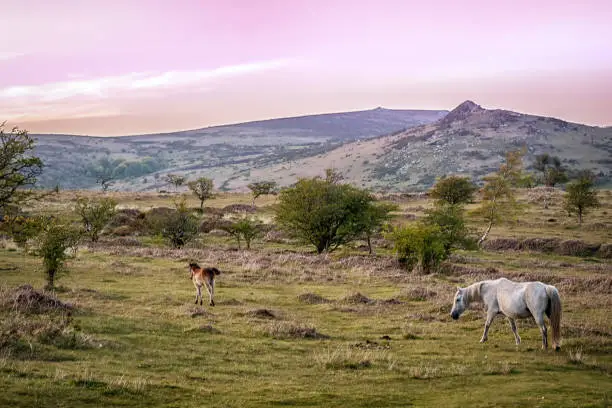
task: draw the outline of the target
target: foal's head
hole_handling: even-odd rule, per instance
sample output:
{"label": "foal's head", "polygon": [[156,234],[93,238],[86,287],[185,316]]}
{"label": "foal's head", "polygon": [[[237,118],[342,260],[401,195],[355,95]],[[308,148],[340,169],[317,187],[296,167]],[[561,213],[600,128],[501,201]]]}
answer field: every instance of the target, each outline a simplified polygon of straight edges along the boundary
{"label": "foal's head", "polygon": [[468,303],[465,298],[466,292],[465,288],[459,288],[455,294],[454,300],[453,307],[451,311],[451,317],[455,320],[457,320],[467,307]]}
{"label": "foal's head", "polygon": [[201,268],[200,267],[197,263],[193,262],[189,264],[189,269],[191,277],[193,277],[194,272]]}

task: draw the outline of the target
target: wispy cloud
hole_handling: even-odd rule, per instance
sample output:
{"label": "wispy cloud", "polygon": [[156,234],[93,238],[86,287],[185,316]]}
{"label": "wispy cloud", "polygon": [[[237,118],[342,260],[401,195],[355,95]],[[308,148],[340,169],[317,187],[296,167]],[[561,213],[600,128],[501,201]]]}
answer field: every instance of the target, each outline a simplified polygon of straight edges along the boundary
{"label": "wispy cloud", "polygon": [[43,120],[53,118],[70,118],[95,116],[120,113],[120,105],[124,99],[156,97],[162,89],[164,95],[173,92],[195,91],[200,92],[214,85],[214,79],[247,75],[280,68],[288,65],[293,61],[289,59],[276,59],[266,61],[224,66],[208,70],[129,73],[122,75],[88,79],[75,78],[70,80],[36,85],[11,86],[0,89],[0,109],[3,113],[3,120]]}
{"label": "wispy cloud", "polygon": [[0,89],[0,101],[10,99],[26,99],[35,98],[40,101],[47,102],[59,100],[77,96],[91,96],[99,98],[114,96],[118,93],[159,88],[167,88],[180,87],[192,85],[197,86],[217,78],[242,75],[274,69],[288,65],[291,61],[289,58],[226,66],[208,70],[188,71],[171,71],[160,73],[146,72],[132,73],[116,76],[110,76],[98,78],[73,80],[36,85],[11,86]]}

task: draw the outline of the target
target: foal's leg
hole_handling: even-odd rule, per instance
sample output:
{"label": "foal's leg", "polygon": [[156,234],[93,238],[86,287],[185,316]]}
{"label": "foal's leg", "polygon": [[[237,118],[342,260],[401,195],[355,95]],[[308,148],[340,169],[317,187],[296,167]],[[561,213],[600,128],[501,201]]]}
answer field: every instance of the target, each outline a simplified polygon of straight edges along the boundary
{"label": "foal's leg", "polygon": [[509,317],[508,316],[508,320],[510,324],[511,328],[515,338],[516,344],[517,345],[519,345],[521,341],[521,339],[518,333],[516,325],[515,320]]}
{"label": "foal's leg", "polygon": [[483,335],[480,341],[482,343],[486,342],[488,339],[488,333],[490,326],[492,323],[497,313],[497,311],[494,312],[488,311],[484,329]]}
{"label": "foal's leg", "polygon": [[211,288],[210,295],[210,306],[215,306],[214,298],[215,282],[214,278],[213,278],[210,283],[211,283],[210,290]]}
{"label": "foal's leg", "polygon": [[544,321],[543,313],[539,313],[541,314],[534,314],[534,318],[536,322],[536,323],[540,329],[542,336],[542,349],[545,350],[548,348],[547,329],[547,328]]}

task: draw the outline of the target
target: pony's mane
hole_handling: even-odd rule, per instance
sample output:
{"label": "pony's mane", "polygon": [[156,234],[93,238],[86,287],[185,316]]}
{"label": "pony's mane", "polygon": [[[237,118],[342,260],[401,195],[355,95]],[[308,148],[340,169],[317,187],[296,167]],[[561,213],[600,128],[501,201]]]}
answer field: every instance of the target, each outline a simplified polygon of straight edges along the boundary
{"label": "pony's mane", "polygon": [[473,301],[481,301],[482,298],[481,293],[481,287],[484,282],[482,280],[481,282],[477,282],[467,287],[465,292],[466,294],[466,299],[468,303],[472,302]]}

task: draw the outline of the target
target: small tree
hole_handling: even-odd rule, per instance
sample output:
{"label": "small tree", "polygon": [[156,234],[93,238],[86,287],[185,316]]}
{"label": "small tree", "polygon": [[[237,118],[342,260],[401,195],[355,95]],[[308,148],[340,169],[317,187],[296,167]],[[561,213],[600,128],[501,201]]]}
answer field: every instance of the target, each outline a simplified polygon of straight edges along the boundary
{"label": "small tree", "polygon": [[438,201],[452,205],[470,203],[473,199],[474,194],[477,190],[477,188],[468,177],[454,176],[444,176],[437,181],[430,191],[431,197]]}
{"label": "small tree", "polygon": [[103,192],[107,192],[109,189],[115,182],[112,175],[109,173],[102,171],[96,175],[96,183],[99,184]]}
{"label": "small tree", "polygon": [[99,234],[116,213],[116,203],[114,200],[106,198],[96,201],[84,198],[78,198],[75,209],[76,213],[80,216],[84,229],[85,235],[87,235],[92,243],[96,243],[99,238]]}
{"label": "small tree", "polygon": [[485,230],[478,242],[479,246],[485,241],[493,225],[498,222],[504,217],[509,217],[515,214],[520,208],[516,200],[514,189],[522,177],[522,158],[525,153],[525,149],[516,151],[506,153],[506,162],[500,166],[500,170],[492,175],[485,177],[485,184],[482,190],[482,204],[475,212],[483,216],[487,225]]}
{"label": "small tree", "polygon": [[165,178],[165,181],[170,184],[174,186],[175,190],[175,192],[177,191],[179,187],[183,185],[185,181],[185,177],[173,174],[167,174]]}
{"label": "small tree", "polygon": [[9,205],[19,205],[35,195],[32,191],[24,189],[35,185],[38,176],[42,173],[43,163],[39,158],[32,155],[35,146],[34,141],[29,135],[26,130],[20,130],[15,127],[9,132],[5,132],[5,122],[0,123],[0,214],[4,213],[5,208]]}
{"label": "small tree", "polygon": [[583,215],[587,213],[589,209],[599,206],[599,202],[597,197],[597,193],[594,188],[594,184],[595,176],[590,172],[583,172],[577,180],[573,181],[567,185],[564,200],[564,207],[569,215],[577,214],[579,222],[581,225],[583,220]]}
{"label": "small tree", "polygon": [[280,227],[293,236],[307,243],[314,245],[318,253],[334,250],[339,246],[350,242],[363,234],[365,224],[361,218],[369,207],[374,201],[374,197],[366,191],[344,184],[337,184],[318,178],[300,180],[292,187],[281,191],[278,206],[276,210],[276,220]]}
{"label": "small tree", "polygon": [[448,254],[444,246],[444,240],[438,227],[427,225],[420,223],[415,224],[402,227],[396,228],[390,233],[390,238],[394,243],[394,249],[398,257],[399,262],[404,265],[410,270],[416,270],[420,272],[427,273],[433,272],[439,267],[440,263],[446,259]]}
{"label": "small tree", "polygon": [[44,225],[39,241],[38,255],[42,257],[47,282],[46,289],[53,289],[59,273],[65,272],[65,261],[69,258],[68,249],[75,251],[80,239],[80,232],[71,226],[58,223],[57,221],[52,219],[47,221]]}
{"label": "small tree", "polygon": [[563,167],[560,158],[556,156],[551,156],[547,153],[536,155],[535,159],[534,168],[541,173],[541,180],[543,184],[548,187],[553,187],[557,184],[566,182],[568,180],[565,169]]}
{"label": "small tree", "polygon": [[188,182],[188,187],[193,193],[200,201],[200,208],[202,211],[203,207],[204,201],[212,197],[213,195],[213,180],[205,177],[201,177],[196,180]]}
{"label": "small tree", "polygon": [[260,182],[256,182],[252,183],[247,186],[252,192],[252,206],[255,207],[255,201],[259,196],[263,195],[267,195],[275,193],[275,190],[277,186],[277,183],[273,181],[264,181]]}

